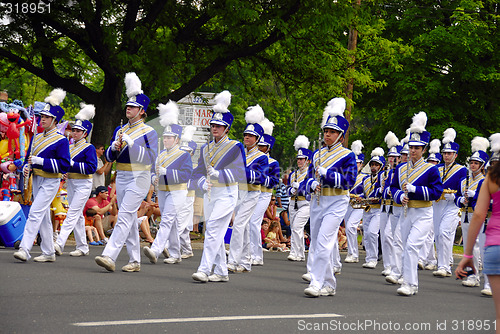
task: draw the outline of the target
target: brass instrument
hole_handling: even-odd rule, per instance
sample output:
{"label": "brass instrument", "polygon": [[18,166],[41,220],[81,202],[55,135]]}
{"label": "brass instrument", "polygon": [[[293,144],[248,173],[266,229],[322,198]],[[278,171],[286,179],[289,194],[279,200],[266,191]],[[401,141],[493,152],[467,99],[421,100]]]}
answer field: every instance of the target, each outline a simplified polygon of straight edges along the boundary
{"label": "brass instrument", "polygon": [[380,203],[380,198],[373,197],[367,198],[361,198],[360,196],[354,195],[350,195],[351,198],[349,203],[352,207],[354,209],[364,209],[368,213],[371,209],[371,205],[381,204]]}
{"label": "brass instrument", "polygon": [[435,201],[438,202],[441,200],[444,200],[445,196],[445,194],[454,194],[458,192],[456,190],[448,189],[444,189],[443,192],[438,200]]}

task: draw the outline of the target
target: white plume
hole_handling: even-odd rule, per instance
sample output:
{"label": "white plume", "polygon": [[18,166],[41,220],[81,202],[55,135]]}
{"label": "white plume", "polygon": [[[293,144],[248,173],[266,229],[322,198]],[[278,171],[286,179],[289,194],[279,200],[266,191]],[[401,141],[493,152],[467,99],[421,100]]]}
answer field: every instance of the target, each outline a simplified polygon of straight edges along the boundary
{"label": "white plume", "polygon": [[492,135],[489,138],[491,145],[491,151],[498,153],[500,152],[500,133],[496,133]]}
{"label": "white plume", "polygon": [[53,106],[57,106],[61,104],[64,99],[66,95],[66,93],[63,89],[59,88],[55,88],[57,89],[52,90],[49,95],[50,96],[46,97],[44,101],[48,103]]}
{"label": "white plume", "polygon": [[160,124],[164,127],[165,127],[172,124],[178,124],[179,109],[177,105],[174,101],[169,100],[169,101],[166,105],[160,103],[157,108],[159,111],[160,120]]}
{"label": "white plume", "polygon": [[274,127],[274,123],[270,121],[268,120],[270,119],[265,118],[260,124],[262,127],[264,131],[264,134],[269,135],[271,136],[273,132]]}
{"label": "white plume", "polygon": [[245,115],[245,120],[247,124],[259,123],[263,121],[265,118],[264,112],[262,108],[257,104],[258,105],[248,107],[246,112]]}
{"label": "white plume", "polygon": [[216,95],[214,98],[215,104],[213,107],[213,111],[216,112],[225,113],[229,112],[228,107],[230,105],[231,101],[231,94],[229,91],[225,90]]}
{"label": "white plume", "polygon": [[327,120],[329,116],[344,116],[344,112],[346,107],[346,102],[344,98],[332,98],[327,104],[327,105],[324,110],[322,122],[322,126],[325,125]]}
{"label": "white plume", "polygon": [[456,137],[456,131],[452,128],[447,128],[443,133],[443,138],[442,143],[445,145],[451,142],[455,142],[454,141]]}
{"label": "white plume", "polygon": [[427,121],[427,116],[425,112],[421,111],[413,116],[412,121],[413,121],[410,127],[410,131],[412,132],[421,133],[425,131],[425,129]]}
{"label": "white plume", "polygon": [[371,157],[378,156],[383,156],[384,154],[384,150],[380,147],[378,147],[374,149],[371,153]]}
{"label": "white plume", "polygon": [[183,130],[182,137],[181,135],[181,140],[184,142],[189,142],[193,140],[193,137],[196,130],[196,127],[192,125],[187,125]]}
{"label": "white plume", "polygon": [[95,115],[95,106],[91,104],[88,104],[88,105],[82,102],[80,105],[81,110],[79,112],[75,117],[76,119],[84,121],[85,120],[91,120]]}
{"label": "white plume", "polygon": [[364,146],[361,140],[355,140],[351,145],[351,149],[353,153],[357,156],[362,153],[362,149]]}
{"label": "white plume", "polygon": [[393,147],[400,145],[402,145],[401,144],[395,134],[391,131],[389,131],[385,137],[384,141],[385,141],[389,149],[389,150]]}
{"label": "white plume", "polygon": [[299,135],[295,140],[294,145],[295,150],[297,150],[297,152],[300,148],[304,148],[308,149],[310,143],[308,138],[307,137],[303,135]]}
{"label": "white plume", "polygon": [[139,94],[140,94],[144,93],[141,87],[142,86],[141,82],[139,78],[134,71],[129,73],[126,73],[125,78],[126,94],[128,98],[130,98]]}
{"label": "white plume", "polygon": [[487,138],[477,136],[473,138],[471,142],[471,149],[473,153],[478,151],[482,151],[486,152],[486,151],[490,145],[490,143]]}
{"label": "white plume", "polygon": [[430,142],[429,153],[429,154],[438,153],[439,153],[440,149],[441,143],[439,139],[434,139]]}

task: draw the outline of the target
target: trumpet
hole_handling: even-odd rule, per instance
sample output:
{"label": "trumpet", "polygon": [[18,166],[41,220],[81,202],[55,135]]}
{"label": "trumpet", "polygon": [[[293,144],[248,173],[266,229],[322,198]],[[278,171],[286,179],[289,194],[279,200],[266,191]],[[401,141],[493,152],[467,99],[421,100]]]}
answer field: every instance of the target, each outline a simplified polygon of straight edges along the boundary
{"label": "trumpet", "polygon": [[369,212],[371,208],[371,205],[379,204],[380,202],[380,198],[373,197],[367,198],[362,198],[358,196],[354,195],[351,195],[351,198],[349,203],[352,207],[354,209],[363,209],[367,212]]}

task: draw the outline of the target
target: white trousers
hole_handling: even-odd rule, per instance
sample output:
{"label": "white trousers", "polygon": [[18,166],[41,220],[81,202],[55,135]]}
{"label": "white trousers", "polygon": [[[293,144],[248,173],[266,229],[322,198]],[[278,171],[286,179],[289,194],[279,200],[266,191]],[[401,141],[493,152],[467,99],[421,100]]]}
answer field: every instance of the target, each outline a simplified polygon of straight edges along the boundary
{"label": "white trousers", "polygon": [[453,201],[442,200],[433,204],[434,210],[434,232],[436,244],[438,269],[443,269],[451,273],[450,260],[452,257],[453,244],[456,230],[459,220],[458,213],[459,208],[455,204]]}
{"label": "white trousers", "polygon": [[92,190],[93,181],[90,177],[89,179],[67,179],[66,185],[67,183],[68,202],[69,206],[66,217],[62,225],[56,242],[60,247],[62,251],[66,242],[71,232],[74,231],[74,235],[76,243],[76,249],[81,251],[85,254],[89,252],[89,247],[87,243],[85,229],[85,220],[83,210]]}
{"label": "white trousers", "polygon": [[140,262],[140,240],[139,235],[137,211],[148,192],[151,184],[149,171],[128,171],[118,170],[116,180],[116,188],[117,200],[119,209],[116,223],[110,238],[103,251],[102,255],[110,257],[115,262],[125,242],[129,258],[129,262]]}
{"label": "white trousers", "polygon": [[239,190],[239,196],[237,205],[235,211],[235,216],[233,222],[232,232],[229,251],[228,263],[235,265],[241,265],[247,270],[251,270],[250,232],[250,220],[258,203],[261,192],[259,191],[253,191]]}
{"label": "white trousers", "polygon": [[388,267],[392,268],[393,254],[393,239],[392,228],[390,220],[390,216],[388,212],[390,206],[386,205],[386,212],[380,212],[380,235],[382,251],[382,256],[384,268]]}
{"label": "white trousers", "polygon": [[354,209],[350,205],[344,218],[346,229],[345,227],[348,249],[348,254],[356,258],[359,258],[358,234],[358,226],[363,216],[364,209]]}
{"label": "white trousers", "polygon": [[32,248],[38,232],[40,232],[41,240],[42,238],[41,245],[42,254],[49,255],[55,254],[53,239],[53,229],[50,212],[50,205],[57,193],[60,185],[60,178],[46,178],[41,176],[33,175],[33,193],[34,199],[29,212],[28,218],[25,225],[23,237],[20,244],[20,248],[26,251],[28,258],[31,258],[30,251]]}
{"label": "white trousers", "polygon": [[403,245],[401,227],[403,216],[403,208],[398,206],[393,206],[393,214],[390,215],[389,218],[391,225],[391,229],[393,241],[393,247],[391,264],[391,275],[398,279],[402,276],[402,267]]}
{"label": "white trousers", "polygon": [[301,259],[305,259],[305,249],[304,228],[309,218],[310,214],[310,202],[306,200],[297,201],[297,205],[298,209],[295,209],[295,201],[292,196],[289,205],[289,215],[291,230],[291,240],[290,255]]}
{"label": "white trousers", "polygon": [[380,225],[380,216],[381,210],[372,208],[369,212],[364,212],[363,217],[363,244],[365,248],[366,252],[365,262],[370,262],[378,260],[378,240]]}
{"label": "white trousers", "polygon": [[433,207],[417,208],[407,208],[407,217],[402,216],[402,223],[401,227],[403,244],[403,282],[414,286],[418,286],[418,274],[417,270],[418,262],[418,256],[420,249],[425,241],[433,223]]}
{"label": "white trousers", "polygon": [[190,233],[193,229],[194,204],[195,196],[186,196],[185,201],[177,215],[178,221],[178,231],[179,235],[180,245],[181,254],[188,254],[192,253],[192,248],[191,244]]}
{"label": "white trousers", "polygon": [[[482,224],[475,242],[473,249],[473,264],[478,274],[479,272],[479,264],[482,258],[482,255],[484,252],[485,235],[483,232],[484,224]],[[468,232],[473,214],[468,212],[469,223],[464,223],[465,217],[465,213],[463,213],[461,219],[462,232],[464,249],[465,251],[465,245],[467,242]],[[479,275],[474,273],[473,277],[479,280]],[[480,241],[482,241],[482,246],[480,242]]]}
{"label": "white trousers", "polygon": [[423,265],[429,264],[436,265],[437,263],[434,246],[435,237],[434,228],[434,224],[433,224],[429,233],[419,253],[419,262],[421,262],[425,264]]}
{"label": "white trousers", "polygon": [[207,194],[204,195],[204,211],[206,228],[205,233],[205,237],[203,251],[201,261],[197,271],[210,275],[214,266],[213,272],[218,275],[227,276],[228,274],[225,249],[224,244],[224,237],[227,230],[238,199],[238,186],[235,185],[227,187],[217,187],[211,188],[210,199],[208,202]]}
{"label": "white trousers", "polygon": [[169,245],[168,248],[171,258],[181,258],[180,248],[179,231],[178,225],[179,226],[178,214],[182,209],[185,204],[187,190],[177,190],[175,191],[158,191],[159,206],[161,213],[161,219],[160,226],[155,239],[151,247],[157,258],[163,251],[168,241]]}
{"label": "white trousers", "polygon": [[259,199],[251,218],[249,223],[250,233],[250,242],[251,260],[259,261],[263,261],[262,239],[261,234],[261,227],[264,215],[269,205],[273,193],[267,192],[261,192]]}
{"label": "white trousers", "polygon": [[339,195],[337,196],[321,196],[319,206],[316,200],[311,200],[310,214],[311,236],[311,241],[312,253],[310,249],[308,260],[308,267],[312,279],[310,285],[320,289],[324,286],[329,286],[336,289],[336,281],[333,268],[333,250],[337,237],[339,227],[346,213],[349,203],[349,195]]}

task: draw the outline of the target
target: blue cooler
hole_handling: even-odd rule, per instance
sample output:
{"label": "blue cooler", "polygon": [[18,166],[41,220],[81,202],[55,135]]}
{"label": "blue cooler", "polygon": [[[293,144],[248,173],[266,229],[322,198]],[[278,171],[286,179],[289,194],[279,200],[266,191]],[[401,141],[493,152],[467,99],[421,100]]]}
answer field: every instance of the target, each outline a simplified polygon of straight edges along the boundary
{"label": "blue cooler", "polygon": [[26,220],[25,216],[21,208],[21,206],[18,202],[4,201],[0,201],[0,242],[9,247],[14,247],[15,242],[22,239]]}

